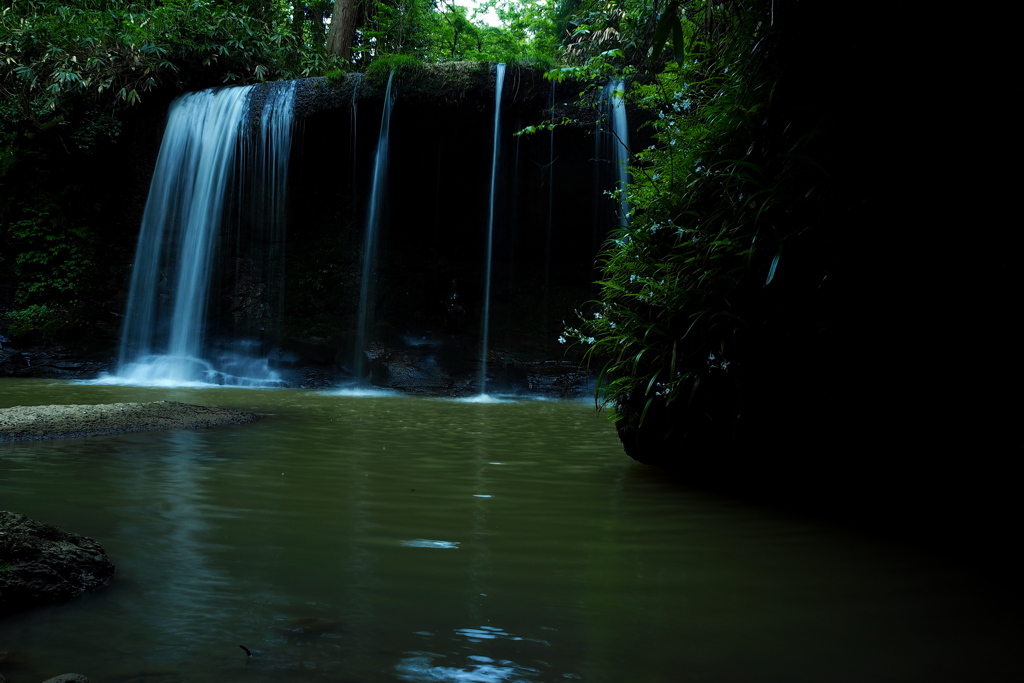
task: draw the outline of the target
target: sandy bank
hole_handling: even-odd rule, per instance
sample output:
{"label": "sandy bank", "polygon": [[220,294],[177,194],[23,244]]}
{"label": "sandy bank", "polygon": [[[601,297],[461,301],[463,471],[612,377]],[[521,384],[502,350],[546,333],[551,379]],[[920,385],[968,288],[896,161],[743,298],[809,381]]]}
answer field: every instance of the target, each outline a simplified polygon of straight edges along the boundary
{"label": "sandy bank", "polygon": [[78,437],[168,429],[200,428],[223,424],[245,424],[258,418],[255,414],[226,408],[212,407],[166,401],[141,403],[122,403],[91,405],[69,405],[23,406],[0,409],[0,442]]}

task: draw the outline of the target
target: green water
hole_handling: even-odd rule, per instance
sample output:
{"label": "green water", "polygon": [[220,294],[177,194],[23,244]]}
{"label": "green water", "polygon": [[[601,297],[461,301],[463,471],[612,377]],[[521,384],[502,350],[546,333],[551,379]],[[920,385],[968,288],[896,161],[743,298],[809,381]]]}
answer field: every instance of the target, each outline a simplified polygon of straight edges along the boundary
{"label": "green water", "polygon": [[258,423],[196,431],[161,432],[0,445],[0,506],[99,539],[118,567],[110,587],[72,602],[0,620],[0,650],[10,653],[0,669],[11,683],[34,683],[67,670],[84,673],[96,683],[112,681],[498,681],[686,682],[745,681],[1020,681],[1021,623],[973,578],[900,547],[694,491],[625,457],[609,424],[586,403],[523,401],[485,405],[406,397],[353,397],[294,390],[150,389],[5,379],[0,382],[0,406],[166,399],[242,408],[265,415]]}

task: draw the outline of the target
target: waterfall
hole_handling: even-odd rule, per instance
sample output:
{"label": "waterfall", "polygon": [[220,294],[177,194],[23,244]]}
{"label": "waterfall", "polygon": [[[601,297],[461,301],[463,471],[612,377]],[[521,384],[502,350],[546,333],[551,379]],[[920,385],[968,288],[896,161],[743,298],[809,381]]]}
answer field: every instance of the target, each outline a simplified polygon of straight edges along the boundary
{"label": "waterfall", "polygon": [[[628,225],[629,206],[626,196],[629,180],[628,172],[629,154],[629,143],[627,115],[624,98],[625,83],[618,79],[612,79],[602,91],[600,97],[603,108],[603,116],[599,117],[595,137],[595,158],[599,163],[595,165],[595,198],[594,215],[599,216],[605,213],[599,205],[600,197],[618,191],[617,224],[621,229]],[[606,238],[608,230],[603,222],[595,221],[594,242],[595,248],[599,248]],[[611,164],[614,168],[611,174],[604,170]],[[608,189],[611,184],[612,190]]]}
{"label": "waterfall", "polygon": [[[136,254],[115,379],[141,384],[176,384],[205,383],[246,386],[273,386],[281,382],[265,361],[229,348],[211,359],[207,345],[207,315],[215,252],[229,204],[227,198],[234,182],[243,187],[245,174],[236,173],[238,150],[243,149],[242,166],[255,170],[251,200],[263,225],[281,229],[287,180],[287,164],[291,141],[291,112],[295,85],[279,84],[259,91],[266,96],[257,139],[251,148],[244,142],[251,100],[258,86],[213,89],[184,95],[172,103],[144,213]],[[267,283],[280,280],[280,274],[271,273]],[[267,241],[280,242],[279,236]]]}
{"label": "waterfall", "polygon": [[630,209],[626,195],[629,181],[628,173],[629,149],[628,127],[624,97],[625,86],[621,80],[614,79],[608,86],[609,90],[610,117],[612,121],[613,145],[617,175],[617,183],[616,188],[619,192],[619,223],[621,227],[627,227]]}
{"label": "waterfall", "polygon": [[394,71],[392,70],[387,83],[379,137],[374,162],[369,208],[366,222],[363,252],[363,261],[353,369],[356,379],[362,379],[364,371],[365,353],[368,335],[372,332],[377,263],[377,242],[381,219],[387,174],[390,118],[393,105],[391,94]]}
{"label": "waterfall", "polygon": [[481,367],[479,380],[480,394],[486,395],[488,346],[489,342],[489,326],[494,222],[499,154],[500,147],[499,143],[501,102],[505,69],[505,64],[500,63],[495,66],[495,110],[493,130],[492,164],[491,173],[487,241],[485,264],[485,285],[483,302]]}

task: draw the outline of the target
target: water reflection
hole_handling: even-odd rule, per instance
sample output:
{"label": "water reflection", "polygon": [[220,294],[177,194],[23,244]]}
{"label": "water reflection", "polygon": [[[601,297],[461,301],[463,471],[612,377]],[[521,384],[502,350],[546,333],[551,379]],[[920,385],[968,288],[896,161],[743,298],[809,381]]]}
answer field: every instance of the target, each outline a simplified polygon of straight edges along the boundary
{"label": "water reflection", "polygon": [[[429,632],[422,632],[431,648],[447,650],[447,654],[421,650],[407,652],[395,668],[401,679],[409,681],[471,681],[475,682],[551,680],[554,676],[561,680],[576,680],[581,677],[570,672],[555,671],[549,660],[551,643],[543,639],[518,636],[504,629],[489,625],[454,629],[454,634],[446,643]],[[512,660],[511,656],[517,657],[520,661]],[[530,664],[523,664],[525,658]]]}
{"label": "water reflection", "polygon": [[435,661],[449,659],[443,655],[426,652],[411,652],[396,665],[396,671],[401,680],[418,682],[425,681],[481,683],[496,683],[538,680],[542,672],[536,669],[521,666],[509,660],[496,661],[488,657],[471,655],[465,657],[466,662],[464,667],[445,665],[435,665]]}
{"label": "water reflection", "polygon": [[213,531],[219,512],[216,502],[206,491],[208,481],[201,443],[203,435],[194,431],[180,430],[162,434],[162,448],[156,453],[135,453],[132,461],[124,463],[122,500],[120,536],[136,544],[138,551],[133,560],[118,563],[123,578],[144,580],[146,587],[144,595],[148,608],[132,620],[144,621],[154,643],[172,643],[181,638],[200,638],[209,634],[218,614],[229,607],[217,598],[230,594],[231,578],[210,560],[218,539]]}
{"label": "water reflection", "polygon": [[81,671],[95,680],[130,680],[141,671],[183,681],[431,681],[679,681],[682,673],[696,680],[826,680],[831,681],[1012,680],[1022,630],[1017,616],[1005,614],[961,576],[936,562],[869,539],[704,494],[626,460],[608,423],[582,403],[528,402],[482,405],[393,397],[346,397],[288,390],[157,390],[14,381],[3,385],[0,401],[30,404],[172,399],[254,410],[265,418],[250,425],[198,431],[119,435],[77,440],[0,445],[0,505],[99,539],[119,567],[110,588],[80,601],[0,621],[0,649],[21,651],[27,658],[16,680],[42,680],[60,671]]}
{"label": "water reflection", "polygon": [[344,387],[322,392],[326,396],[336,396],[356,398],[361,398],[401,397],[402,394],[394,390],[370,388],[363,385],[354,385],[350,387]]}
{"label": "water reflection", "polygon": [[400,545],[411,547],[448,549],[458,549],[460,542],[456,541],[455,542],[447,541],[424,539],[412,539],[414,540],[400,541]]}

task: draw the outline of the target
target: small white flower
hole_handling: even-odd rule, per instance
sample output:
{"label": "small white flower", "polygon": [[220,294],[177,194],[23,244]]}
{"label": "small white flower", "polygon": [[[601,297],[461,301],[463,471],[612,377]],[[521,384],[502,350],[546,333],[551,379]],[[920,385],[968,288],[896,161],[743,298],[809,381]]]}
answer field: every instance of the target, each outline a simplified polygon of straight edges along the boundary
{"label": "small white flower", "polygon": [[565,337],[560,335],[558,338],[558,342],[561,344],[565,344],[566,343],[566,339]]}

